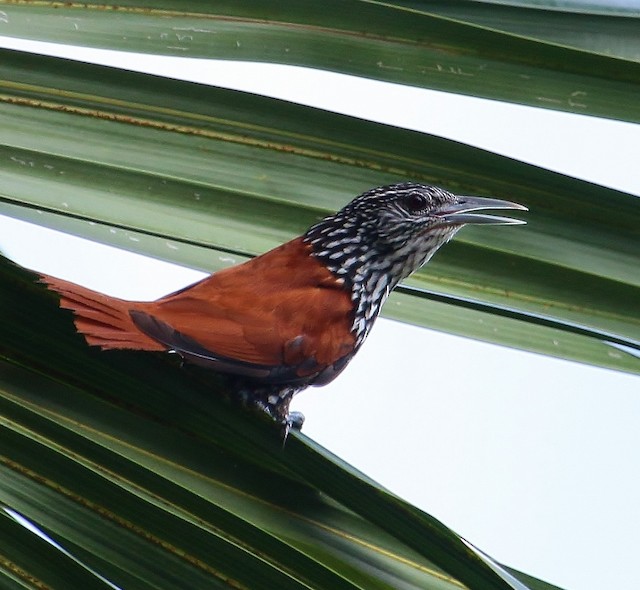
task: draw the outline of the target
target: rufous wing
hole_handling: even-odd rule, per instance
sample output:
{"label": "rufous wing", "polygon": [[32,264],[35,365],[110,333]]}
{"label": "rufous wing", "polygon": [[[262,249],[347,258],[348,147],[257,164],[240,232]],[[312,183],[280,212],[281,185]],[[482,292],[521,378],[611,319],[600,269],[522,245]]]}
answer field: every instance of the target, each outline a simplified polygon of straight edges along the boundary
{"label": "rufous wing", "polygon": [[355,341],[352,331],[353,311],[349,292],[320,262],[310,255],[309,247],[297,239],[242,265],[221,271],[188,288],[154,302],[140,305],[131,312],[133,320],[142,332],[170,348],[182,353],[190,360],[223,371],[279,382],[293,381],[317,375],[352,353]]}
{"label": "rufous wing", "polygon": [[310,247],[298,238],[248,262],[219,272],[177,292],[152,302],[132,302],[111,297],[54,277],[43,276],[43,282],[61,295],[61,307],[73,310],[78,331],[84,334],[88,343],[105,349],[176,350],[193,362],[199,362],[219,371],[238,374],[276,382],[307,380],[319,375],[326,380],[343,367],[353,350],[355,339],[351,332],[353,313],[349,291],[311,254]]}

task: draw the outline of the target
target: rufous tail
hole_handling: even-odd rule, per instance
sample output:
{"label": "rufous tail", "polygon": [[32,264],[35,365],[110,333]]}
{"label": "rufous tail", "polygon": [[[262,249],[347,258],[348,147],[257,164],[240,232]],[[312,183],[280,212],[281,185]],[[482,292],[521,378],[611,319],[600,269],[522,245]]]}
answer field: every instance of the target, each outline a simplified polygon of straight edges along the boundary
{"label": "rufous tail", "polygon": [[129,311],[137,308],[136,303],[112,297],[64,280],[46,275],[42,275],[41,282],[45,283],[49,289],[57,292],[61,295],[60,304],[61,308],[73,310],[75,316],[74,321],[76,328],[85,338],[89,345],[100,346],[103,350],[114,349],[130,349],[150,351],[157,351],[166,350],[165,346],[142,333],[136,326],[132,320]]}

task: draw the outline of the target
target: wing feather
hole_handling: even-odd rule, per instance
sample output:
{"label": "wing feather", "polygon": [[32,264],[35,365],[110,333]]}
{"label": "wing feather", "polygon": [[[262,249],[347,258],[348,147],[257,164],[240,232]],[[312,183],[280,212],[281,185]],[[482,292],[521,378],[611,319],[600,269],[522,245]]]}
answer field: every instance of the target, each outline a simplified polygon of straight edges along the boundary
{"label": "wing feather", "polygon": [[[173,336],[165,329],[160,337],[138,325],[147,335],[160,340],[169,347],[188,352],[185,342],[190,342],[200,356],[204,351],[212,361],[219,358],[220,370],[244,374],[249,367],[266,369],[286,379],[319,373],[353,351],[355,339],[351,331],[353,312],[349,292],[323,265],[310,255],[309,247],[297,239],[242,265],[219,272],[188,288],[152,303],[141,304],[139,310],[169,328]],[[229,369],[236,362],[238,371]]]}

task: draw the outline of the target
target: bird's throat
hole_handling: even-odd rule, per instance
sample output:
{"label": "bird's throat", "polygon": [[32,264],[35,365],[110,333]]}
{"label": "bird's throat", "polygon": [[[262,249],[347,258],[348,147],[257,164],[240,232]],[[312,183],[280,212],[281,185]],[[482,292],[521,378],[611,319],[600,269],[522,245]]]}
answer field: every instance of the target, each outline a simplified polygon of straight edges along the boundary
{"label": "bird's throat", "polygon": [[356,350],[361,345],[367,336],[386,298],[401,277],[394,277],[394,257],[392,251],[372,242],[369,238],[365,228],[341,219],[328,218],[314,226],[303,236],[303,240],[311,246],[313,256],[320,260],[333,275],[344,282],[344,288],[350,291],[354,312],[352,331],[356,339]]}
{"label": "bird's throat", "polygon": [[454,232],[450,230],[430,232],[426,235],[404,237],[400,236],[394,242],[392,236],[385,243],[376,238],[377,232],[370,231],[366,221],[343,217],[340,212],[321,221],[308,230],[303,237],[304,242],[311,246],[313,255],[323,263],[330,272],[343,281],[345,288],[350,291],[354,310],[352,331],[356,338],[356,349],[360,346],[366,338],[386,299],[399,282],[426,263],[443,243],[447,241]]}

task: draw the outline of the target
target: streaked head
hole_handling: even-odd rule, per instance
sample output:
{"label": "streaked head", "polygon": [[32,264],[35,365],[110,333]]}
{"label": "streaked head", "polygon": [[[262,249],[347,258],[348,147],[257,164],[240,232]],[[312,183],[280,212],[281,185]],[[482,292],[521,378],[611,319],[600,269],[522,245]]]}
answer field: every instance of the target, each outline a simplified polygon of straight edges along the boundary
{"label": "streaked head", "polygon": [[466,224],[501,225],[523,224],[521,220],[477,213],[487,209],[503,209],[526,210],[524,206],[512,202],[489,198],[457,195],[435,186],[413,183],[401,183],[371,189],[356,198],[338,212],[324,219],[309,230],[304,238],[313,245],[316,256],[326,261],[329,268],[338,274],[347,276],[362,263],[380,266],[381,258],[386,260],[384,265],[394,275],[390,282],[393,286],[428,261],[438,248],[449,240]]}
{"label": "streaked head", "polygon": [[431,233],[441,234],[447,240],[465,224],[521,224],[525,222],[515,219],[481,214],[476,211],[491,209],[508,209],[527,210],[522,205],[502,200],[471,196],[460,196],[435,186],[412,183],[402,183],[375,188],[362,194],[341,210],[338,215],[358,219],[376,233],[380,242],[405,242],[409,240],[428,238]]}

